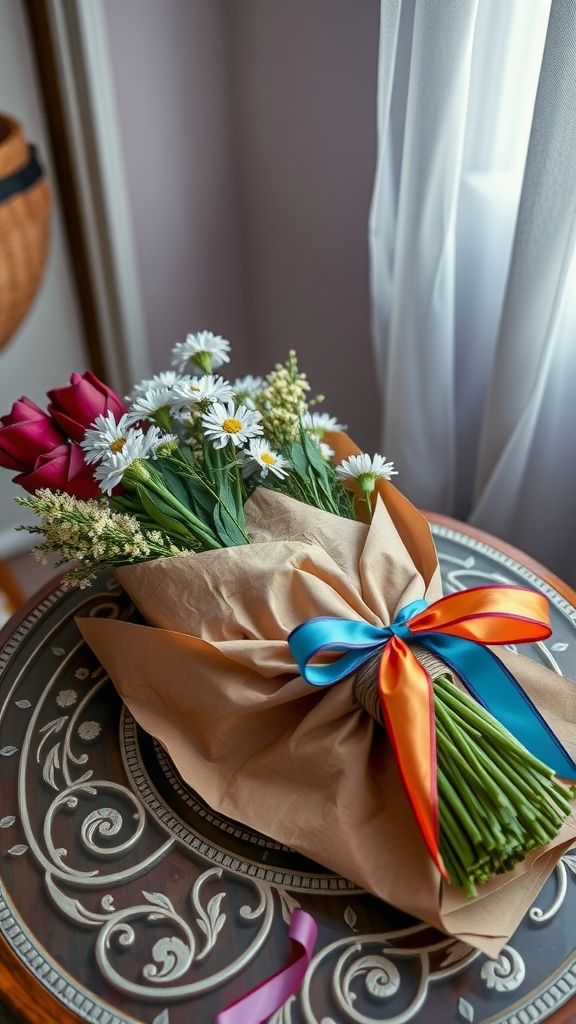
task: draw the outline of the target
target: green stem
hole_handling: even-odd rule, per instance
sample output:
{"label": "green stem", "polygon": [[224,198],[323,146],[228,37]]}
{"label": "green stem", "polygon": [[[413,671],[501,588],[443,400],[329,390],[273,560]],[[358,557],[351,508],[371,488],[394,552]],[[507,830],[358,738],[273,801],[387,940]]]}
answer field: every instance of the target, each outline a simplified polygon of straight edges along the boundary
{"label": "green stem", "polygon": [[[237,494],[232,496],[235,503],[234,511],[223,502],[218,492],[212,487],[207,478],[191,467],[183,455],[178,453],[178,464],[184,471],[183,475],[190,480],[195,481],[207,491],[218,505],[224,508],[237,527],[245,540],[246,544],[250,543],[249,538],[246,532],[243,511],[243,499],[240,480],[237,483]],[[217,464],[215,468],[217,472],[231,473],[232,468],[230,464],[223,463],[221,457],[222,449],[214,449],[212,454]],[[238,475],[240,470],[236,459],[234,463]],[[223,546],[219,543],[219,547]]]}
{"label": "green stem", "polygon": [[363,491],[364,500],[366,504],[368,511],[368,518],[371,523],[373,516],[373,509],[372,500],[370,492]]}
{"label": "green stem", "polygon": [[152,492],[158,494],[167,504],[171,505],[190,526],[199,538],[211,549],[219,549],[222,545],[211,531],[206,528],[205,524],[188,509],[176,498],[167,489],[163,484],[158,484],[151,474],[149,479],[141,485],[146,487]]}
{"label": "green stem", "polygon": [[441,676],[433,682],[442,690],[445,703],[476,727],[484,734],[492,737],[501,749],[505,748],[511,752],[520,753],[524,762],[532,764],[544,774],[552,776],[554,772],[524,748],[514,736],[499,723],[479,704],[475,702],[451,683],[445,677]]}
{"label": "green stem", "polygon": [[451,807],[460,819],[464,826],[471,842],[477,845],[483,841],[484,837],[483,833],[477,825],[452,784],[440,766],[438,768],[438,779],[439,795],[446,803],[446,807]]}
{"label": "green stem", "polygon": [[520,743],[483,709],[478,706],[445,677],[438,677],[433,684],[436,727],[440,836],[440,849],[451,881],[471,896],[476,895],[475,885],[483,884],[496,874],[511,870],[535,847],[547,843],[557,835],[563,818],[570,810],[566,792],[547,767],[527,752]]}

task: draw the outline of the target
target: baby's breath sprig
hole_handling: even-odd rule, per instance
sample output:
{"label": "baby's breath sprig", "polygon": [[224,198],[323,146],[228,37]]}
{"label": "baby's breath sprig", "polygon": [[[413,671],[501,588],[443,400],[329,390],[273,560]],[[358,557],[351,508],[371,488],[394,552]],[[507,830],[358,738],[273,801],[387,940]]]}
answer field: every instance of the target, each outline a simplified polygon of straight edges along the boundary
{"label": "baby's breath sprig", "polygon": [[134,516],[113,510],[104,499],[81,500],[68,494],[42,489],[29,498],[16,497],[17,503],[31,509],[41,520],[41,525],[21,527],[30,533],[43,535],[45,541],[31,548],[37,559],[44,562],[46,552],[60,553],[59,566],[70,562],[79,563],[68,570],[63,578],[64,583],[86,586],[104,569],[155,558],[176,555],[187,549],[185,545],[178,546],[168,540],[159,530],[143,528]]}
{"label": "baby's breath sprig", "polygon": [[263,430],[268,441],[281,451],[289,451],[291,444],[299,438],[301,420],[308,408],[307,395],[311,388],[306,375],[298,371],[298,365],[295,351],[291,350],[285,363],[277,365],[266,377],[266,385],[254,395],[254,403],[257,409],[261,413]]}

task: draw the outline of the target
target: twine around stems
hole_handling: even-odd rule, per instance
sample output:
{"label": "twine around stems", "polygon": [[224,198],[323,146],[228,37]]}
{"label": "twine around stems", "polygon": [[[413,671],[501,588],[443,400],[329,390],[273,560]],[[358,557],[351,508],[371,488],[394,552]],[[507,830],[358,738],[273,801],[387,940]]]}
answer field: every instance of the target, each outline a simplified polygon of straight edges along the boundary
{"label": "twine around stems", "polygon": [[[380,725],[384,725],[377,683],[378,668],[382,653],[377,653],[360,667],[355,676],[353,691],[354,698]],[[454,679],[452,671],[447,667],[445,663],[428,650],[419,644],[413,644],[410,649],[418,661],[425,669],[432,680],[440,676],[450,675]]]}

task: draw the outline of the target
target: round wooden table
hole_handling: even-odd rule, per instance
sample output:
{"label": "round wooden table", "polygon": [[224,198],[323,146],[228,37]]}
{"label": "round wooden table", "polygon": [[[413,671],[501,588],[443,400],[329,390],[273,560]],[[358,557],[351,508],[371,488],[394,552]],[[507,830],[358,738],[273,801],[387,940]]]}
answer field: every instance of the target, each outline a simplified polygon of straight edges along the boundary
{"label": "round wooden table", "polygon": [[[290,951],[286,923],[295,905],[311,911],[320,926],[314,957],[300,991],[273,1017],[273,1024],[463,1024],[532,1024],[541,1020],[559,1024],[576,1019],[576,851],[565,855],[497,961],[403,914],[280,845],[216,815],[180,779],[161,747],[138,727],[77,630],[74,615],[132,616],[134,610],[112,576],[104,576],[89,590],[62,591],[56,582],[31,600],[0,634],[0,752],[2,772],[0,819],[0,984],[6,1021],[112,1024],[209,1024],[219,1010],[284,964]],[[430,515],[446,593],[493,581],[519,584],[543,591],[550,600],[553,637],[521,650],[561,674],[576,679],[576,593],[534,561],[490,536],[444,517]]]}

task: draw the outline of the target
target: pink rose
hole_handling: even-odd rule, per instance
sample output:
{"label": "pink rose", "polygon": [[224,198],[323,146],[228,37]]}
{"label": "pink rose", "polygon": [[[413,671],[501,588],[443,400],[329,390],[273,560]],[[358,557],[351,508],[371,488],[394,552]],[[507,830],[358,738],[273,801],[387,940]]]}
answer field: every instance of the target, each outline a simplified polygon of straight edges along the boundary
{"label": "pink rose", "polygon": [[38,457],[31,472],[16,476],[13,481],[31,493],[40,488],[46,488],[52,491],[59,490],[83,500],[100,497],[102,493],[93,474],[93,467],[89,467],[84,460],[83,450],[75,443],[65,443],[49,452]]}
{"label": "pink rose", "polygon": [[10,414],[0,417],[0,466],[22,473],[32,470],[39,456],[50,454],[53,450],[66,443],[66,438],[53,419],[26,397],[14,403]]}
{"label": "pink rose", "polygon": [[49,403],[48,410],[69,437],[79,442],[84,438],[85,431],[99,415],[106,415],[110,410],[118,420],[126,410],[126,406],[118,396],[89,371],[81,376],[75,373],[71,375],[71,385],[55,389],[48,392]]}

